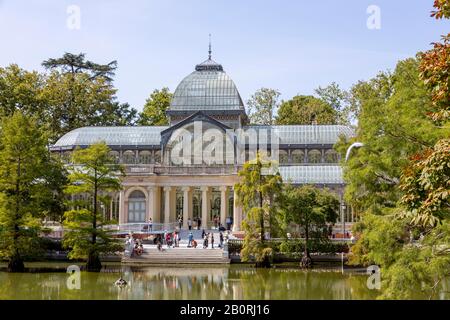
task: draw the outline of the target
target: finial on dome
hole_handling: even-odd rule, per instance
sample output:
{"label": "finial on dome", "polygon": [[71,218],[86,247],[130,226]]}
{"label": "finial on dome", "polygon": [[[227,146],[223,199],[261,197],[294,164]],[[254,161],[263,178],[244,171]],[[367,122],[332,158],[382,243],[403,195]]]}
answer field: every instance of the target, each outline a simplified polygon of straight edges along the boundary
{"label": "finial on dome", "polygon": [[211,56],[212,52],[211,47],[211,34],[209,34],[209,49],[208,54],[209,52],[208,59],[211,60]]}

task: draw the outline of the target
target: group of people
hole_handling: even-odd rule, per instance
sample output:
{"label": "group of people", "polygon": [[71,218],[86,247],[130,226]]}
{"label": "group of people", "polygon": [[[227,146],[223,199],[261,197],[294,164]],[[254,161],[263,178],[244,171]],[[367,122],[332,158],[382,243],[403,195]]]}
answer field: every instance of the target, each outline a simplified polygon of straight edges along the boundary
{"label": "group of people", "polygon": [[[213,217],[213,221],[215,229],[219,229],[221,231],[230,230],[231,228],[232,222],[232,218],[230,217],[226,217],[226,223],[227,227],[225,230],[225,227],[220,223],[220,219],[219,215],[214,215]],[[201,229],[202,219],[199,217],[195,217],[193,220],[189,217],[187,221],[188,230],[192,230],[193,226],[193,223],[196,222],[197,228],[196,226],[197,231]],[[181,229],[183,224],[183,217],[179,214],[177,218],[179,228]]]}
{"label": "group of people", "polygon": [[[203,247],[204,249],[208,248],[210,242],[211,245],[211,248],[214,249],[214,241],[215,241],[213,233],[206,233],[204,229],[202,231]],[[223,243],[224,239],[223,234],[221,231],[219,234],[219,243],[218,247],[221,248],[223,248]]]}

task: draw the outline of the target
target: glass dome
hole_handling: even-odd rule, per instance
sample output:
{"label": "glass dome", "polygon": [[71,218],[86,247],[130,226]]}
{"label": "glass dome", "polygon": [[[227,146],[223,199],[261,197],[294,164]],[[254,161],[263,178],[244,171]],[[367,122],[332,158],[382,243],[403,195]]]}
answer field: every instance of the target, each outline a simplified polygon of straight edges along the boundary
{"label": "glass dome", "polygon": [[221,65],[210,59],[196,66],[195,71],[183,79],[176,89],[169,110],[174,111],[221,110],[243,110],[244,106],[239,93],[233,81],[223,70]]}

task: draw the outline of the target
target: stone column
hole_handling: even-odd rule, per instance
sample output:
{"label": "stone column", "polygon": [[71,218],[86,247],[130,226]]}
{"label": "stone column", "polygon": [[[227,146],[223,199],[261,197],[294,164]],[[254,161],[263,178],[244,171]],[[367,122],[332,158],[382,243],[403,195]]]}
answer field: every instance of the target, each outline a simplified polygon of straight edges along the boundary
{"label": "stone column", "polygon": [[236,190],[234,190],[234,194],[233,215],[233,230],[231,231],[240,231],[242,218],[242,207],[238,205],[237,199],[237,195]]}
{"label": "stone column", "polygon": [[188,229],[188,220],[190,216],[191,218],[192,212],[192,188],[190,187],[184,187],[183,190],[183,227],[184,229]]}
{"label": "stone column", "polygon": [[202,192],[202,220],[201,227],[205,229],[207,229],[208,225],[208,217],[210,210],[210,201],[209,197],[210,193],[209,191],[209,187],[203,187],[201,188]]}
{"label": "stone column", "polygon": [[220,217],[220,222],[225,228],[226,224],[226,218],[228,214],[228,188],[227,186],[224,186],[220,187],[221,194],[221,198]]}
{"label": "stone column", "polygon": [[125,222],[125,203],[124,194],[125,192],[122,188],[119,193],[119,224],[124,224]]}
{"label": "stone column", "polygon": [[170,216],[172,209],[172,198],[172,187],[166,186],[168,187],[164,187],[164,205],[165,203],[164,210],[164,223],[169,223],[170,221]]}
{"label": "stone column", "polygon": [[160,222],[160,198],[159,189],[161,189],[157,186],[151,186],[147,188],[148,192],[147,211],[147,221],[151,218],[153,222]]}

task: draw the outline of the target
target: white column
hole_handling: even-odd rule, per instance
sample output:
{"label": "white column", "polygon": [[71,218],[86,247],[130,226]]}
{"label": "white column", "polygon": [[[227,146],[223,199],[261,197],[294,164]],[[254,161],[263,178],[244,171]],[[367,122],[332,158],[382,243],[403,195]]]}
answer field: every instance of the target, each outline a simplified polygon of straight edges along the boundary
{"label": "white column", "polygon": [[124,195],[125,192],[122,188],[119,193],[119,224],[123,224],[125,223],[125,219],[124,200],[125,202]]}
{"label": "white column", "polygon": [[160,214],[159,215],[160,207],[159,187],[157,186],[151,186],[147,188],[148,192],[147,211],[147,221],[151,218],[153,222],[158,222],[155,220],[159,220]]}
{"label": "white column", "polygon": [[226,186],[222,186],[221,188],[220,186],[221,196],[220,216],[220,222],[222,226],[226,226],[226,218],[228,214],[228,187]]}
{"label": "white column", "polygon": [[188,229],[188,220],[191,215],[192,209],[192,188],[190,187],[184,187],[183,190],[183,228]]}
{"label": "white column", "polygon": [[164,223],[169,223],[170,221],[170,215],[172,210],[171,206],[172,202],[172,187],[164,187],[164,201],[165,206],[164,207]]}
{"label": "white column", "polygon": [[240,231],[242,218],[242,207],[238,205],[237,198],[236,190],[234,190],[234,194],[233,213],[233,231]]}
{"label": "white column", "polygon": [[202,192],[202,221],[201,226],[203,229],[207,229],[208,225],[208,217],[210,210],[209,187],[203,187],[201,188]]}

